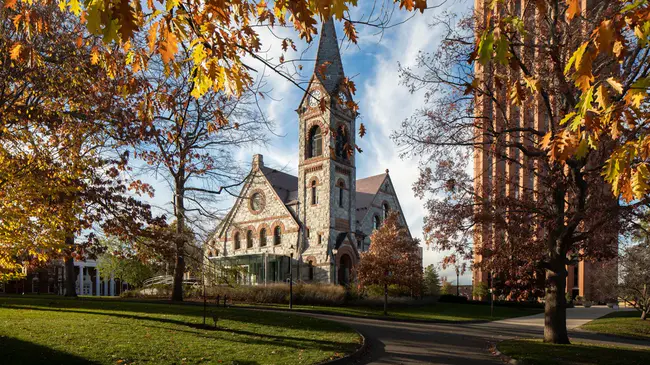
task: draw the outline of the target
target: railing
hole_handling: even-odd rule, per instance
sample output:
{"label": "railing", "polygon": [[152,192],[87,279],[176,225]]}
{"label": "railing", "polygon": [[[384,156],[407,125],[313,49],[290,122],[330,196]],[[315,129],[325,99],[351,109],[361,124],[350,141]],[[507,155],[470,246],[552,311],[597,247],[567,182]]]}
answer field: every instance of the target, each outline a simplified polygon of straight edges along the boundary
{"label": "railing", "polygon": [[[173,275],[162,275],[154,277],[148,279],[143,282],[143,288],[150,287],[156,285],[173,285]],[[200,281],[195,278],[183,279],[183,284],[189,285],[196,286],[200,285]]]}

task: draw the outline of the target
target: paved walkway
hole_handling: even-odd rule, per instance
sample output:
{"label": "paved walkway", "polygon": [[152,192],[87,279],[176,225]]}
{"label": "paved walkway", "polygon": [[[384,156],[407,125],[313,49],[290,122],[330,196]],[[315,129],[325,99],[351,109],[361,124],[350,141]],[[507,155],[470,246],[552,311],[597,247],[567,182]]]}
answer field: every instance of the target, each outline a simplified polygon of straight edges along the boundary
{"label": "paved walkway", "polygon": [[[543,333],[543,315],[538,315],[485,323],[456,324],[434,323],[419,323],[388,321],[382,320],[295,312],[297,313],[344,323],[356,329],[366,337],[369,348],[362,358],[354,362],[360,364],[504,364],[489,352],[491,345],[498,341],[518,337],[541,337]],[[613,311],[605,307],[571,308],[567,313],[570,336],[574,341],[595,342],[607,344],[637,346],[650,348],[650,344],[646,341],[622,339],[576,330],[578,326]]]}

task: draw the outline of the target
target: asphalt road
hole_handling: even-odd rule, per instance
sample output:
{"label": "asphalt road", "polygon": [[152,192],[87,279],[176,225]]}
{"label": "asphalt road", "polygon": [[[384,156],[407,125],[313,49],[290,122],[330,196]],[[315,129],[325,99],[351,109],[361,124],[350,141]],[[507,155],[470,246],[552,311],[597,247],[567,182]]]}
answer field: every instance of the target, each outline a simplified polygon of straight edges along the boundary
{"label": "asphalt road", "polygon": [[[515,337],[541,337],[543,333],[543,315],[539,315],[507,320],[484,323],[415,323],[304,313],[306,315],[344,323],[352,327],[365,336],[368,345],[365,353],[360,358],[348,362],[358,364],[504,364],[500,359],[492,354],[491,349],[496,342]],[[577,308],[567,312],[568,326],[572,340],[620,345],[638,346],[650,348],[650,342],[620,339],[609,336],[604,336],[574,329],[580,325],[612,311],[606,308]]]}

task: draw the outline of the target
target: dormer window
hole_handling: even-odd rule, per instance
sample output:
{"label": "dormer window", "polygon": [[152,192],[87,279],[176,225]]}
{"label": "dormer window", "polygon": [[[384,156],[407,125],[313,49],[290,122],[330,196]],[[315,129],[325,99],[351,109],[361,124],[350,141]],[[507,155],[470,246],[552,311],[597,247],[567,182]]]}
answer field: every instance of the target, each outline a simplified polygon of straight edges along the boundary
{"label": "dormer window", "polygon": [[308,158],[317,157],[322,155],[322,134],[321,130],[319,126],[314,126],[309,130],[308,149]]}
{"label": "dormer window", "polygon": [[373,218],[373,229],[376,230],[380,228],[381,224],[380,217],[378,215],[374,215]]}

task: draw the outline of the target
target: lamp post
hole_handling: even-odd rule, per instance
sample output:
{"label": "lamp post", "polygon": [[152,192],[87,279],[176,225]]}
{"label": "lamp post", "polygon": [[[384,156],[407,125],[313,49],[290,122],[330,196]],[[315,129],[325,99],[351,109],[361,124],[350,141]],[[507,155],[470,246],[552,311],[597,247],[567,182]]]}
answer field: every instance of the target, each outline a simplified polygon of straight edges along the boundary
{"label": "lamp post", "polygon": [[333,278],[334,284],[337,284],[337,275],[336,260],[336,256],[338,251],[335,247],[333,250],[332,248],[332,255],[334,263],[334,267]]}

